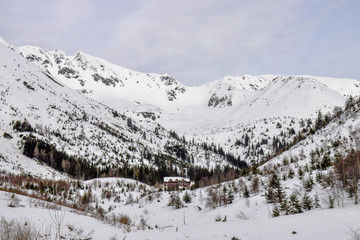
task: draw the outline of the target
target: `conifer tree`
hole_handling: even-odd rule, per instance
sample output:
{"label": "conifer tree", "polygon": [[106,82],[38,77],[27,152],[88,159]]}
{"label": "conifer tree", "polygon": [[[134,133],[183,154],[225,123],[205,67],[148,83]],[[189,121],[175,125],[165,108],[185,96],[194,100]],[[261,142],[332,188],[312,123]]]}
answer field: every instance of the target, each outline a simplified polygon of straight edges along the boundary
{"label": "conifer tree", "polygon": [[188,191],[186,191],[183,197],[183,201],[186,203],[191,203],[192,199],[190,193],[189,195]]}
{"label": "conifer tree", "polygon": [[234,195],[232,190],[230,189],[228,192],[227,197],[228,203],[231,204],[232,203],[234,199]]}
{"label": "conifer tree", "polygon": [[280,216],[280,210],[277,204],[274,204],[273,211],[272,210],[272,215],[273,217],[277,217]]}
{"label": "conifer tree", "polygon": [[289,201],[290,207],[290,214],[295,214],[304,212],[302,210],[302,206],[299,201],[297,195],[293,194],[291,194],[290,197],[290,203]]}
{"label": "conifer tree", "polygon": [[302,205],[303,209],[307,210],[311,210],[313,206],[313,203],[311,198],[305,191],[305,193],[302,200]]}
{"label": "conifer tree", "polygon": [[246,183],[244,186],[243,192],[243,196],[246,198],[250,197],[250,193],[248,189]]}
{"label": "conifer tree", "polygon": [[318,195],[318,193],[316,193],[314,199],[314,207],[316,208],[320,208],[321,207],[320,202]]}
{"label": "conifer tree", "polygon": [[285,215],[289,215],[290,211],[290,207],[288,199],[285,194],[284,197],[280,203],[280,207],[281,213],[282,211]]}

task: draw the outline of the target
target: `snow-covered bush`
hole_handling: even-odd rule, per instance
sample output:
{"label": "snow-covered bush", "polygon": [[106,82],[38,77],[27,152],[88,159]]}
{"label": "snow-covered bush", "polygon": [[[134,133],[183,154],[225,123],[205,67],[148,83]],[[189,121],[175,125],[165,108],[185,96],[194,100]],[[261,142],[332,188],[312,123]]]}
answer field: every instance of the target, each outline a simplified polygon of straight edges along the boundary
{"label": "snow-covered bush", "polygon": [[40,234],[39,230],[27,222],[23,223],[15,220],[6,220],[3,216],[0,221],[0,240],[20,239],[25,240],[35,240],[40,238]]}

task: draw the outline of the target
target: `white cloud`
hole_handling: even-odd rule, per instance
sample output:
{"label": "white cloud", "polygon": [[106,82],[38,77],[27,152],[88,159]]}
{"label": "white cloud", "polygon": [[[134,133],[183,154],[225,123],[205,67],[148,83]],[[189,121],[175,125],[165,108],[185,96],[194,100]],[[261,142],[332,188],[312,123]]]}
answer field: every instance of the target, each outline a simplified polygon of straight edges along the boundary
{"label": "white cloud", "polygon": [[195,85],[223,77],[224,75],[257,74],[271,73],[328,75],[360,78],[359,69],[354,66],[353,62],[359,61],[360,19],[358,12],[360,5],[359,0],[321,0],[317,1],[297,0],[228,0],[224,1],[212,0],[143,0],[125,1],[111,0],[107,1],[63,0],[51,1],[39,0],[33,1],[16,0],[0,2],[0,35],[11,44],[34,44],[49,50],[59,48],[72,55],[78,50],[104,58],[124,67],[147,72],[167,72],[186,84]]}
{"label": "white cloud", "polygon": [[[205,72],[200,76],[209,80],[220,77],[223,71],[214,71],[219,73],[212,77],[211,69],[217,66],[221,69],[225,65],[233,65],[245,58],[262,58],[274,50],[287,51],[302,40],[292,36],[301,34],[289,26],[299,20],[300,14],[297,10],[302,1],[290,1],[277,0],[273,1],[226,1],[226,3],[218,1],[146,1],[136,10],[123,16],[118,20],[106,53],[111,59],[121,62],[128,67],[159,71],[161,67],[166,71],[185,78],[181,70],[197,66],[200,72]],[[239,69],[239,74],[247,69]]]}
{"label": "white cloud", "polygon": [[57,0],[55,2],[53,11],[57,26],[65,30],[74,27],[71,25],[78,25],[79,27],[83,27],[79,23],[85,24],[83,23],[90,18],[94,12],[94,7],[92,1],[88,0],[75,0],[77,1],[69,0]]}

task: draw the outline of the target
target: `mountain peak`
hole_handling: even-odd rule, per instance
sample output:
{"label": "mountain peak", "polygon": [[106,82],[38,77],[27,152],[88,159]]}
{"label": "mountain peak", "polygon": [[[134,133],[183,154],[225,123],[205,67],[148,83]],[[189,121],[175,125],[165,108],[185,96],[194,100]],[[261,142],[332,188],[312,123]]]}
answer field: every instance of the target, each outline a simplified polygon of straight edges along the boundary
{"label": "mountain peak", "polygon": [[0,43],[6,46],[10,46],[9,45],[1,36],[0,38]]}

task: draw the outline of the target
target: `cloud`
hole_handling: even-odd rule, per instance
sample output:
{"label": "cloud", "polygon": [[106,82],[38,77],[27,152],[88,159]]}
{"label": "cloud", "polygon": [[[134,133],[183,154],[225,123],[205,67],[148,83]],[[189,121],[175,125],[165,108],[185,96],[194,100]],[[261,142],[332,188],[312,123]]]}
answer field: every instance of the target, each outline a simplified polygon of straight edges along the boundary
{"label": "cloud", "polygon": [[68,29],[74,27],[71,25],[76,25],[83,28],[83,24],[91,17],[94,12],[94,7],[92,2],[88,0],[75,0],[77,1],[69,0],[56,0],[54,6],[53,10],[55,19],[56,26],[61,28],[64,32]]}
{"label": "cloud", "polygon": [[61,0],[53,1],[37,0],[33,1],[15,0],[0,2],[0,35],[11,44],[17,45],[28,44],[37,45],[48,50],[59,48],[71,55],[80,50],[113,62],[121,66],[145,72],[167,72],[182,82],[189,85],[197,85],[229,75],[277,73],[282,74],[304,74],[342,76],[360,78],[360,70],[354,66],[353,62],[359,62],[360,17],[357,12],[360,7],[360,2],[356,0],[346,0],[342,1],[332,0],[307,1],[301,0],[231,0],[223,1],[211,0],[183,1],[167,0],[102,1],[98,0],[80,1]]}
{"label": "cloud", "polygon": [[[293,36],[300,35],[290,26],[300,18],[298,11],[294,11],[302,1],[275,1],[229,1],[224,2],[214,1],[145,1],[138,9],[120,18],[117,22],[106,53],[111,59],[122,62],[129,67],[149,70],[163,67],[163,71],[168,71],[184,78],[183,69],[188,69],[195,66],[203,73],[198,75],[208,81],[214,78],[209,70],[213,68],[224,68],[224,71],[217,71],[216,77],[219,77],[231,68],[233,69],[235,64],[243,62],[242,59],[260,59],[269,54],[269,49],[286,52],[299,42],[299,38]],[[238,73],[245,73],[246,69],[240,67]]]}

